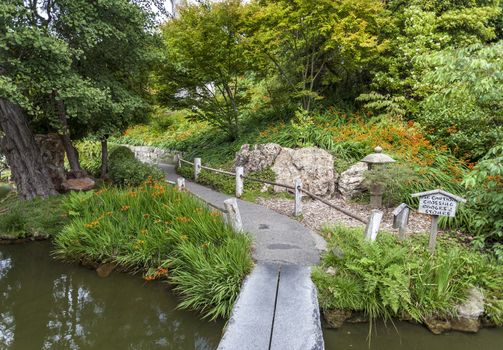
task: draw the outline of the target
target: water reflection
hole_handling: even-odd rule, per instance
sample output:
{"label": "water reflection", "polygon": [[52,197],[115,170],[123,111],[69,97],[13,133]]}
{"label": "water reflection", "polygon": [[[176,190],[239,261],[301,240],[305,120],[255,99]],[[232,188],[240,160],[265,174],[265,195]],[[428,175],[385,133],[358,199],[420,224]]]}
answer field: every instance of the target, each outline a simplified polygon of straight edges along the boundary
{"label": "water reflection", "polygon": [[141,279],[117,273],[106,279],[99,279],[93,271],[76,266],[53,261],[49,257],[49,243],[33,243],[26,245],[0,247],[0,349],[158,349],[191,349],[206,350],[215,349],[221,336],[223,324],[200,321],[195,314],[176,310],[174,297],[167,292],[165,285],[158,283],[144,283]]}

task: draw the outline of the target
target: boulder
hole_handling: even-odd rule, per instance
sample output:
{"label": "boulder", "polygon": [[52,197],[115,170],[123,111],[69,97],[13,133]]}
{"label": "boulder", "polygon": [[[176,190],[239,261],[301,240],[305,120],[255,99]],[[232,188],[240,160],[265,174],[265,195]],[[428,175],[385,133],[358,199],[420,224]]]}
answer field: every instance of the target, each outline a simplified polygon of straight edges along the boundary
{"label": "boulder", "polygon": [[446,319],[442,319],[434,317],[425,317],[423,320],[424,323],[431,332],[438,335],[450,330],[451,330],[451,323],[450,321]]}
{"label": "boulder", "polygon": [[340,328],[347,319],[351,317],[352,313],[352,312],[348,310],[334,309],[326,309],[328,310],[323,309],[323,315],[327,325],[327,328]]}
{"label": "boulder", "polygon": [[99,277],[105,278],[109,276],[113,271],[115,268],[115,264],[111,263],[104,263],[97,268],[96,271]]}
{"label": "boulder", "polygon": [[451,320],[452,329],[465,332],[470,332],[474,333],[478,331],[481,325],[480,318],[484,312],[484,296],[482,292],[479,288],[471,288],[468,293],[468,297],[466,301],[462,304],[457,307],[457,317]]}
{"label": "boulder", "polygon": [[252,172],[260,171],[272,166],[283,148],[280,145],[272,143],[260,144],[251,146],[248,144],[244,144],[236,155],[235,166],[239,166],[244,167],[245,174]]}
{"label": "boulder", "polygon": [[65,150],[62,142],[60,138],[57,134],[39,134],[35,135],[35,139],[40,148],[43,159],[48,168],[51,179],[57,191],[62,191],[63,189],[62,183],[66,180],[64,165],[65,155]]}
{"label": "boulder", "polygon": [[92,179],[88,177],[82,177],[84,178],[67,179],[67,180],[63,182],[62,186],[65,191],[85,191],[93,189],[95,186],[95,181]]}
{"label": "boulder", "polygon": [[[303,188],[318,196],[329,197],[334,193],[337,174],[334,169],[334,164],[333,156],[326,151],[316,147],[306,147],[308,148],[295,149],[283,148],[275,160],[272,169],[276,175],[276,181],[284,184],[293,185],[296,179],[300,178],[303,184]],[[275,186],[275,192],[286,191],[285,188]]]}
{"label": "boulder", "polygon": [[367,163],[361,162],[357,162],[346,170],[340,174],[338,185],[338,190],[344,199],[348,199],[352,198],[361,193],[364,192],[365,188],[363,183],[364,179],[364,174],[368,169]]}

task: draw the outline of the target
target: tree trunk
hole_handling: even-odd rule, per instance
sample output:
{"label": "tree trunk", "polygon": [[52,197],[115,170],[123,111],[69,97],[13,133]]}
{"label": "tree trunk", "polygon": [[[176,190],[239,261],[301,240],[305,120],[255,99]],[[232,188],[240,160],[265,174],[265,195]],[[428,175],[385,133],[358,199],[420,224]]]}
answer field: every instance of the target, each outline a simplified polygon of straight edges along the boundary
{"label": "tree trunk", "polygon": [[108,147],[107,138],[105,138],[101,140],[101,177],[102,179],[106,179],[108,172]]}
{"label": "tree trunk", "polygon": [[57,99],[56,103],[58,111],[58,116],[61,126],[61,132],[60,136],[65,149],[65,150],[70,167],[72,173],[77,177],[84,176],[79,162],[78,157],[70,137],[70,131],[68,125],[66,113],[66,109],[63,101]]}
{"label": "tree trunk", "polygon": [[0,142],[0,149],[6,158],[16,185],[19,196],[24,199],[31,199],[38,196],[45,197],[57,194],[48,169],[42,158],[39,146],[36,142],[33,134],[29,127],[25,116],[20,107],[3,98],[0,98],[0,125],[4,134]]}

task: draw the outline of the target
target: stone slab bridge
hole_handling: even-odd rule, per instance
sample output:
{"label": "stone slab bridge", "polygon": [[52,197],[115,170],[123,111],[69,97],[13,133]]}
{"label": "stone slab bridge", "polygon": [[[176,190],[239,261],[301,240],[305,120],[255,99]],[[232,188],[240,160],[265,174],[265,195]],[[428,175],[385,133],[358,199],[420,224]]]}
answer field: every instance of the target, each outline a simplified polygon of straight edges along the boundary
{"label": "stone slab bridge", "polygon": [[[308,229],[295,220],[254,203],[238,200],[244,230],[253,237],[253,255],[256,265],[252,272],[245,280],[218,348],[220,350],[323,350],[324,346],[316,288],[310,278],[311,266],[318,264],[320,251],[325,249],[325,241],[318,235]],[[186,189],[213,206],[222,207],[225,200],[232,197],[191,182],[186,182]],[[174,181],[178,178],[173,165],[165,164],[157,165],[166,172],[168,180]]]}

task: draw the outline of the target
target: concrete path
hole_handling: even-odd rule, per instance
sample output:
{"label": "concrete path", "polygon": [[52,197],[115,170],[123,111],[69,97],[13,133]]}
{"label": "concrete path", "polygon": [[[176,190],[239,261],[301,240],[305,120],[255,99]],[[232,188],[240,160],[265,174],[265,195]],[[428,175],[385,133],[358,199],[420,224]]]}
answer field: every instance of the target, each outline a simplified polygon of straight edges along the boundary
{"label": "concrete path", "polygon": [[[326,244],[322,238],[295,220],[254,203],[238,200],[238,204],[244,228],[253,238],[253,258],[258,264],[244,282],[218,350],[323,350],[324,348],[316,289],[310,278],[310,266],[315,265],[319,262],[320,251],[324,249]],[[222,208],[224,200],[232,197],[186,180],[186,187],[192,193],[215,206]],[[157,165],[166,172],[168,180],[175,181],[178,177],[172,164]]]}
{"label": "concrete path", "polygon": [[[311,231],[295,220],[254,203],[238,200],[238,204],[243,224],[244,230],[252,235],[254,243],[253,257],[258,263],[289,264],[308,266],[316,265],[319,261],[320,250],[324,249],[324,240],[317,234]],[[195,195],[216,206],[223,208],[223,201],[232,197],[192,182],[186,182],[187,189]],[[173,164],[161,164],[158,166],[166,172],[168,180],[175,181],[180,176],[176,174]]]}

